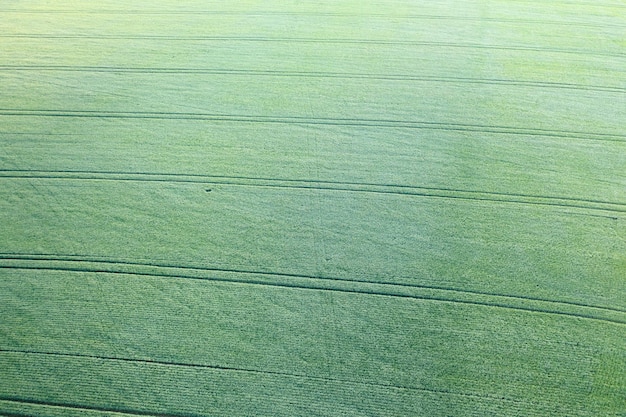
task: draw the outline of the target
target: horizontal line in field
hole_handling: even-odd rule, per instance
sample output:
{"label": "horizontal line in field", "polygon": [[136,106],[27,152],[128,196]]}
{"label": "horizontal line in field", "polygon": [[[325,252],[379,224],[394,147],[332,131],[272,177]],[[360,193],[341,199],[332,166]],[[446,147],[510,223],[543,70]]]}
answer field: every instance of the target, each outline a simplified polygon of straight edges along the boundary
{"label": "horizontal line in field", "polygon": [[[124,407],[110,407],[75,403],[58,401],[41,400],[33,398],[27,398],[10,395],[0,395],[0,401],[4,401],[22,405],[40,406],[63,410],[68,410],[84,412],[111,413],[117,415],[142,416],[149,417],[203,417],[199,414],[180,413],[182,414],[156,412],[137,410]],[[34,415],[27,412],[7,412],[0,409],[0,416],[9,417],[31,417]],[[9,353],[17,353],[20,351],[0,350],[0,353],[6,352]],[[84,355],[76,355],[76,357],[84,357]],[[61,355],[65,357],[70,355]]]}
{"label": "horizontal line in field", "polygon": [[0,269],[48,271],[126,275],[141,277],[172,279],[183,279],[274,287],[288,289],[340,292],[344,293],[421,300],[505,309],[525,312],[540,313],[588,319],[626,325],[625,309],[526,296],[500,294],[449,287],[402,283],[383,283],[365,279],[351,279],[313,275],[223,268],[179,266],[156,262],[145,263],[128,260],[117,260],[103,257],[83,258],[77,255],[22,254],[0,253]]}
{"label": "horizontal line in field", "polygon": [[[626,203],[614,202],[603,200],[572,197],[499,192],[409,185],[355,182],[289,179],[256,177],[166,173],[60,170],[55,171],[43,170],[0,169],[0,178],[23,179],[82,180],[156,182],[212,184],[235,185],[257,187],[284,188],[387,194],[422,197],[433,197],[524,204],[541,205],[626,213]],[[617,221],[616,216],[602,216]]]}
{"label": "horizontal line in field", "polygon": [[[303,374],[288,372],[253,369],[249,368],[231,367],[183,362],[166,361],[154,359],[131,358],[125,357],[97,355],[80,353],[56,352],[33,350],[0,348],[0,354],[20,354],[26,356],[32,356],[83,359],[98,361],[107,361],[125,363],[137,363],[152,366],[169,367],[198,368],[207,370],[262,375],[294,379],[301,379],[317,382],[335,383],[341,385],[363,386],[386,389],[421,392],[468,397],[484,400],[493,400],[505,402],[523,403],[526,401],[492,395],[467,392],[458,392],[450,390],[422,387],[418,387],[388,383],[378,383],[370,381],[357,381],[339,378]],[[118,412],[135,415],[176,416],[175,414],[166,414],[135,410],[104,410],[83,406],[58,403],[49,403],[44,401],[30,400],[7,396],[0,396],[0,400],[72,408],[103,411]],[[183,416],[189,416],[186,412]]]}
{"label": "horizontal line in field", "polygon": [[625,142],[626,135],[607,133],[600,133],[503,126],[405,120],[383,119],[344,118],[289,116],[243,115],[211,113],[171,112],[160,112],[152,111],[148,112],[91,110],[33,109],[0,108],[0,116],[57,117],[83,118],[140,119],[167,120],[195,120],[221,122],[280,124],[309,125],[320,125],[389,128],[422,129],[506,134],[517,135],[612,141]]}
{"label": "horizontal line in field", "polygon": [[[110,407],[75,403],[58,401],[40,400],[33,398],[25,398],[14,396],[6,396],[0,395],[0,401],[4,401],[22,405],[41,406],[61,410],[71,410],[75,412],[82,412],[87,413],[91,412],[104,413],[118,415],[157,417],[202,417],[202,414],[181,413],[171,412],[166,413],[155,411],[145,411],[123,407]],[[31,417],[34,415],[26,412],[5,412],[0,409],[0,416],[11,417]],[[81,355],[76,356],[81,358]]]}
{"label": "horizontal line in field", "polygon": [[26,33],[22,34],[0,34],[0,38],[52,39],[131,40],[191,41],[199,42],[251,42],[274,43],[306,43],[329,44],[355,44],[378,45],[396,45],[445,48],[453,48],[499,50],[524,51],[567,54],[621,58],[626,57],[625,53],[611,53],[594,50],[584,50],[549,47],[543,47],[524,45],[494,45],[471,43],[445,42],[387,40],[375,39],[341,38],[300,38],[278,37],[230,36],[179,36],[157,35],[115,35],[61,34],[35,34]]}
{"label": "horizontal line in field", "polygon": [[609,86],[589,85],[571,83],[539,81],[529,81],[509,79],[500,79],[459,77],[421,76],[398,74],[377,74],[355,73],[327,72],[286,71],[272,70],[249,70],[198,68],[136,67],[96,66],[32,65],[0,65],[0,71],[27,71],[76,72],[111,73],[150,74],[177,74],[252,76],[307,78],[364,79],[395,81],[406,81],[467,84],[498,85],[508,85],[528,87],[566,89],[626,93],[626,88]]}
{"label": "horizontal line in field", "polygon": [[[301,18],[312,17],[339,17],[399,20],[437,20],[500,23],[549,25],[605,28],[610,27],[622,27],[623,24],[603,19],[602,23],[595,23],[583,18],[575,20],[560,20],[521,18],[454,15],[407,13],[379,13],[352,11],[348,12],[318,11],[250,10],[221,10],[199,9],[70,9],[54,9],[6,8],[0,10],[4,13],[27,14],[62,14],[97,15],[101,14],[148,15],[165,15],[226,16],[272,17],[276,16]],[[610,9],[625,8],[621,5],[593,4],[593,8],[606,8]],[[558,3],[562,4],[572,4],[570,3]]]}

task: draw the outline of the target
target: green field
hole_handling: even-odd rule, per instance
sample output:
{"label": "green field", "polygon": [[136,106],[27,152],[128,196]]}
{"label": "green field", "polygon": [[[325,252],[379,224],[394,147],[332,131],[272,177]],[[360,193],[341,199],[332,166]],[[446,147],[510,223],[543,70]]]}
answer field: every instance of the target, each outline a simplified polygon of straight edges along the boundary
{"label": "green field", "polygon": [[43,416],[476,416],[625,417],[626,409],[626,2],[615,0],[524,0],[232,1],[8,0],[0,3],[0,416]]}

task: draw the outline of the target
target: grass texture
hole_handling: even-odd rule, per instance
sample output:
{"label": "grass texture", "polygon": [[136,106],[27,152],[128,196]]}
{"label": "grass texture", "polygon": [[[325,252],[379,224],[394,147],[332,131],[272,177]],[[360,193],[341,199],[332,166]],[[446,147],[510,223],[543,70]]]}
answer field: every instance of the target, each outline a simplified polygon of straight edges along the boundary
{"label": "grass texture", "polygon": [[626,4],[622,1],[447,0],[443,1],[169,1],[8,0],[0,4],[0,414],[10,416],[626,416],[626,386]]}

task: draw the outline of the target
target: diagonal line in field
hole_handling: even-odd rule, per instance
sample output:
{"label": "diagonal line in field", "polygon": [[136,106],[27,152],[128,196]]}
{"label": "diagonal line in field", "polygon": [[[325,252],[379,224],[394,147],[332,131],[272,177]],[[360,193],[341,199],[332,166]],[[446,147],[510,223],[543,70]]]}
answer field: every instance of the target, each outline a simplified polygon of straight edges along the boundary
{"label": "diagonal line in field", "polygon": [[[214,175],[132,172],[61,170],[54,171],[36,170],[0,169],[0,178],[23,179],[82,180],[155,182],[213,184],[258,187],[350,192],[358,192],[422,197],[443,198],[508,203],[538,205],[626,213],[626,203],[573,197],[525,194],[435,187],[372,183],[294,179]],[[617,220],[615,216],[602,215],[608,219]]]}
{"label": "diagonal line in field", "polygon": [[[597,23],[581,20],[557,20],[476,16],[404,13],[396,14],[390,13],[354,12],[296,11],[260,10],[256,11],[244,10],[172,9],[155,9],[151,10],[141,9],[54,9],[6,8],[0,10],[3,13],[28,14],[113,14],[136,15],[193,15],[200,16],[204,15],[233,16],[268,17],[348,17],[352,18],[357,17],[363,18],[403,20],[439,20],[473,22],[490,22],[495,23],[530,24],[564,26],[605,28],[610,27],[623,27],[622,23],[614,23],[607,20],[602,23]],[[599,7],[613,9],[623,9],[624,5],[612,5],[592,3],[577,3],[581,5],[590,5],[597,9]],[[551,4],[569,4],[567,3],[555,3]]]}
{"label": "diagonal line in field", "polygon": [[[468,392],[460,392],[442,389],[419,387],[389,383],[378,383],[370,381],[356,381],[347,379],[303,374],[280,371],[263,370],[248,368],[180,362],[167,361],[152,359],[133,358],[76,353],[54,352],[19,349],[0,348],[0,354],[17,354],[50,357],[85,359],[97,361],[108,361],[134,363],[139,363],[152,366],[195,368],[218,371],[265,375],[269,376],[335,383],[342,385],[365,386],[386,389],[431,393],[467,397],[485,400],[493,400],[517,403],[526,403],[522,400],[486,394],[480,394]],[[130,410],[124,411],[119,410],[123,413],[139,415],[154,415],[147,412]],[[9,397],[0,396],[0,400],[20,402],[32,402]],[[53,403],[49,405],[65,406]],[[92,409],[85,407],[78,407],[85,409]],[[165,416],[159,412],[158,416]]]}
{"label": "diagonal line in field", "polygon": [[[142,416],[151,417],[200,417],[203,416],[199,414],[183,413],[165,413],[161,412],[136,410],[123,407],[100,407],[68,402],[40,400],[39,399],[5,395],[0,395],[0,401],[4,401],[24,405],[31,405],[49,407],[56,409],[86,412],[113,413],[117,415]],[[34,415],[24,412],[12,412],[0,411],[0,416],[13,417],[31,417]],[[0,350],[0,352],[8,352],[6,351]]]}
{"label": "diagonal line in field", "polygon": [[179,36],[157,35],[102,35],[68,34],[23,33],[15,34],[0,35],[0,37],[9,38],[37,39],[41,40],[68,39],[105,40],[151,40],[185,42],[246,42],[269,43],[296,43],[321,44],[386,45],[394,45],[442,48],[520,51],[542,53],[593,56],[616,58],[625,58],[626,54],[602,52],[595,50],[585,50],[535,46],[529,45],[493,45],[473,43],[420,41],[347,38],[302,38],[280,37],[238,36]]}
{"label": "diagonal line in field", "polygon": [[[77,256],[13,254],[0,254],[0,269],[56,271],[126,275],[141,277],[198,280],[305,290],[326,291],[431,301],[508,309],[520,311],[558,315],[603,321],[618,324],[626,324],[626,318],[622,317],[626,310],[613,307],[591,305],[582,303],[524,296],[500,294],[438,286],[400,283],[384,283],[357,278],[353,279],[286,273],[223,268],[193,267],[108,259],[81,259]],[[605,318],[596,313],[607,314]],[[565,311],[569,308],[577,311]]]}
{"label": "diagonal line in field", "polygon": [[247,76],[287,77],[294,78],[319,78],[356,80],[409,81],[444,83],[473,84],[488,85],[506,85],[539,88],[547,88],[620,93],[626,93],[626,88],[611,86],[589,85],[572,83],[541,81],[505,79],[459,77],[422,76],[402,74],[377,74],[355,73],[264,70],[213,69],[209,68],[143,67],[88,66],[40,65],[0,65],[0,71],[32,71],[69,72],[112,73],[147,74],[176,74]]}
{"label": "diagonal line in field", "polygon": [[553,137],[621,142],[626,141],[626,135],[621,134],[558,130],[535,128],[526,128],[507,126],[436,122],[413,120],[387,119],[345,118],[290,116],[245,115],[209,113],[174,112],[162,112],[152,111],[148,112],[122,111],[90,110],[36,109],[0,108],[0,116],[55,117],[81,118],[124,119],[183,120],[197,120],[211,122],[259,123],[276,124],[309,125],[320,125],[366,127],[389,128],[422,129],[505,134],[528,136]]}

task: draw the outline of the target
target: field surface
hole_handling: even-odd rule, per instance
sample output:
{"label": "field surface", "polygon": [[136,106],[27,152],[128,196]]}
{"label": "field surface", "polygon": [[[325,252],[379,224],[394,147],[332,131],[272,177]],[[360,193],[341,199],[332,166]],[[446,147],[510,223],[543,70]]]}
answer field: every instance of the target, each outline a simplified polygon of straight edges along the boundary
{"label": "field surface", "polygon": [[525,0],[231,1],[9,0],[0,2],[0,416],[478,416],[625,417],[626,411],[626,2],[614,0]]}

